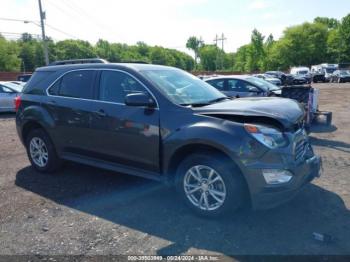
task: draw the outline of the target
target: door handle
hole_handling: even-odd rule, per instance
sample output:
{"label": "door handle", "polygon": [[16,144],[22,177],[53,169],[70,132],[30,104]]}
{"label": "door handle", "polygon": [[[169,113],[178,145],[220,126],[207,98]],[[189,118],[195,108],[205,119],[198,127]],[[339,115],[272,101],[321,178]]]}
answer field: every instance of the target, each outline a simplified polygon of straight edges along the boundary
{"label": "door handle", "polygon": [[102,109],[99,110],[94,112],[97,116],[102,117],[106,117],[107,116],[106,112]]}

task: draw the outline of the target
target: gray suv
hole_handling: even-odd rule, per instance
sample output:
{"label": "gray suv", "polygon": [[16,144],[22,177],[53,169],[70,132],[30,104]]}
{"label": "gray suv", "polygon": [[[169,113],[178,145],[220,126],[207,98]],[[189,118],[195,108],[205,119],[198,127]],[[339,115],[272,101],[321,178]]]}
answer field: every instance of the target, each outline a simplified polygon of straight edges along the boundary
{"label": "gray suv", "polygon": [[31,165],[40,172],[49,173],[59,169],[63,161],[71,161],[155,180],[175,185],[181,197],[192,210],[204,216],[217,216],[245,205],[251,205],[255,208],[268,208],[289,200],[306,184],[319,175],[320,158],[314,154],[303,126],[304,109],[294,100],[275,98],[252,98],[232,99],[196,77],[176,68],[155,65],[139,64],[86,63],[73,65],[67,64],[44,67],[37,69],[21,94],[15,101],[17,113],[16,120],[18,134],[26,148]]}

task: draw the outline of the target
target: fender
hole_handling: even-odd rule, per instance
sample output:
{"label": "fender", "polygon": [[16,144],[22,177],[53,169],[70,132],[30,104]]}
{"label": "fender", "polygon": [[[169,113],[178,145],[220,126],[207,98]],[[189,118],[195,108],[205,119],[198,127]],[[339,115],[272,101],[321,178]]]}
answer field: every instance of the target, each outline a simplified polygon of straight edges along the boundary
{"label": "fender", "polygon": [[32,105],[27,107],[22,111],[17,112],[16,120],[19,134],[23,143],[23,130],[25,127],[29,122],[33,122],[39,124],[48,134],[52,133],[49,131],[56,127],[55,126],[55,122],[53,118],[43,107],[36,105]]}
{"label": "fender", "polygon": [[250,147],[245,146],[252,140],[245,132],[244,128],[239,124],[231,122],[225,121],[225,123],[218,119],[218,123],[213,123],[212,118],[211,121],[203,121],[187,126],[180,128],[163,140],[163,171],[165,174],[168,172],[173,156],[183,148],[189,146],[207,146],[220,151],[225,154],[240,168],[242,167],[242,161],[246,158],[252,157],[252,155],[256,156],[257,153],[262,154],[262,152],[252,152]]}

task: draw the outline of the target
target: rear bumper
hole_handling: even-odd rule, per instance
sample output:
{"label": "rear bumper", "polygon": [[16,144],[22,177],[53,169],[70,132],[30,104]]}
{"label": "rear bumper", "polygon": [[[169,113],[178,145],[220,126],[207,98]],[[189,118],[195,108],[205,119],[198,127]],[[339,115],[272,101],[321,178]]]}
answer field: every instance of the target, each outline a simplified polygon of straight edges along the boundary
{"label": "rear bumper", "polygon": [[[286,202],[290,200],[298,194],[303,188],[307,184],[317,177],[320,177],[320,171],[322,163],[321,158],[314,155],[307,159],[302,163],[298,165],[290,165],[278,167],[289,171],[293,174],[293,178],[287,183],[279,185],[270,185],[266,184],[262,174],[262,169],[258,169],[250,170],[250,177],[254,176],[256,181],[257,182],[250,182],[249,188],[250,186],[251,200],[253,209],[267,209],[275,207]],[[265,166],[264,168],[270,168]],[[272,167],[276,169],[276,166]]]}

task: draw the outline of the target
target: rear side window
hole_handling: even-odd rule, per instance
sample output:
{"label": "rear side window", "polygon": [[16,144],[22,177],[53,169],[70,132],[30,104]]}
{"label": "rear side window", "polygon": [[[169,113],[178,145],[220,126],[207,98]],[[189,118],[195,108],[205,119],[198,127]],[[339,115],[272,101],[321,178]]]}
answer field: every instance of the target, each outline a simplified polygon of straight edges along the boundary
{"label": "rear side window", "polygon": [[229,89],[230,91],[241,92],[249,92],[250,88],[254,87],[250,85],[246,82],[241,80],[232,79],[230,80],[229,81]]}
{"label": "rear side window", "polygon": [[90,70],[85,70],[81,71],[77,71],[71,72],[66,74],[49,89],[49,94],[75,98],[92,99],[93,97],[93,91],[94,71]]}
{"label": "rear side window", "polygon": [[121,72],[113,71],[102,71],[100,81],[99,99],[103,101],[119,103],[123,104],[125,100],[125,96],[132,93],[148,93],[141,84],[132,77],[127,74]]}
{"label": "rear side window", "polygon": [[223,79],[218,79],[216,80],[209,80],[208,83],[220,91],[225,91],[225,80]]}

